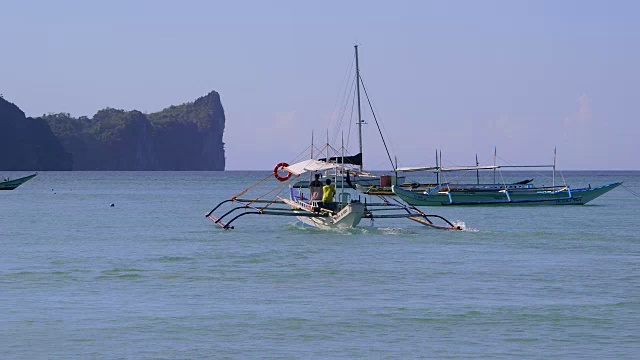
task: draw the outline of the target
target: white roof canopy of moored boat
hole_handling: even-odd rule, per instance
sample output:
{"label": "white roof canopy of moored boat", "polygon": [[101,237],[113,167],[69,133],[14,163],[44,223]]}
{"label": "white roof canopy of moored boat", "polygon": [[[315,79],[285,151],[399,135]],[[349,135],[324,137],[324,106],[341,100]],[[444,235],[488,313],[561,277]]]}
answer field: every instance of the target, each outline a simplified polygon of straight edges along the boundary
{"label": "white roof canopy of moored boat", "polygon": [[463,166],[459,167],[443,168],[434,166],[432,167],[407,167],[397,168],[396,171],[401,172],[408,172],[427,171],[431,171],[433,170],[441,172],[451,171],[474,170],[485,170],[496,169],[501,166]]}
{"label": "white roof canopy of moored boat", "polygon": [[300,175],[304,173],[309,171],[313,172],[318,171],[322,171],[334,169],[345,169],[345,167],[340,164],[326,162],[313,159],[309,159],[284,167],[284,171],[285,170],[295,175]]}
{"label": "white roof canopy of moored boat", "polygon": [[464,166],[444,168],[439,167],[435,166],[427,167],[404,167],[398,168],[394,171],[401,172],[412,172],[425,171],[448,172],[456,171],[475,170],[492,170],[502,168],[533,168],[554,167],[554,165],[489,165],[485,166]]}

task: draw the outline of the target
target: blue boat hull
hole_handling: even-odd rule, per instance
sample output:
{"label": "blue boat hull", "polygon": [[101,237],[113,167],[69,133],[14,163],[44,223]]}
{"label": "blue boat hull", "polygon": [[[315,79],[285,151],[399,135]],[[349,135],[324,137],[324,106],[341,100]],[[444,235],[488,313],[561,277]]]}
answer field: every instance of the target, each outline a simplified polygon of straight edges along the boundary
{"label": "blue boat hull", "polygon": [[506,191],[481,191],[475,190],[453,191],[443,191],[427,193],[423,192],[415,192],[393,186],[392,188],[394,193],[409,204],[415,206],[436,206],[459,205],[583,205],[619,186],[623,182],[617,182],[593,188],[585,188],[575,189],[565,188],[561,190],[551,191],[538,188],[510,190]]}

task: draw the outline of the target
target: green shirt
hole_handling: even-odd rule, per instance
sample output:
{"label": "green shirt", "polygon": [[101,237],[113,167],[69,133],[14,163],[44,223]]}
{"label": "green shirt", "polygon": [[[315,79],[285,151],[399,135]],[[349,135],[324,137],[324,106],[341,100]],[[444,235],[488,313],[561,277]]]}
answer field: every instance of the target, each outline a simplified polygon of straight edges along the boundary
{"label": "green shirt", "polygon": [[323,194],[322,201],[325,202],[333,202],[334,197],[336,191],[334,186],[332,185],[327,185],[323,186]]}

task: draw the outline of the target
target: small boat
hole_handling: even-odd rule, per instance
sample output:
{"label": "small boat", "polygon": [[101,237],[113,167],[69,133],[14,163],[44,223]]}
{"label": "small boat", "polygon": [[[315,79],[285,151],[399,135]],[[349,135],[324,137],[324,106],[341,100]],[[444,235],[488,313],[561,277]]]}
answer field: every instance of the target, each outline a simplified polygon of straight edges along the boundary
{"label": "small boat", "polygon": [[[498,170],[501,166],[494,165],[492,166],[480,166],[477,157],[475,166],[462,166],[446,168],[439,164],[440,157],[436,151],[436,162],[437,166],[396,168],[393,172],[397,175],[391,177],[392,180],[382,181],[378,184],[374,184],[358,185],[363,193],[375,195],[396,195],[391,186],[415,192],[428,192],[435,188],[444,186],[449,189],[458,190],[487,190],[491,189],[496,190],[512,189],[531,188],[533,179],[527,179],[512,183],[494,183],[492,184],[480,183],[479,170]],[[477,175],[477,183],[441,183],[441,174],[452,172],[466,171],[467,170],[475,170]],[[433,171],[437,176],[436,183],[405,182],[405,176],[398,175],[398,173],[413,172],[418,172],[420,171]],[[532,166],[523,166],[527,168]],[[494,159],[496,155],[494,151]],[[402,181],[396,180],[401,179]]]}
{"label": "small boat", "polygon": [[535,187],[515,189],[504,188],[500,190],[492,189],[464,189],[448,188],[446,183],[428,191],[422,192],[411,191],[398,187],[392,186],[393,191],[396,195],[409,204],[415,206],[469,205],[513,205],[517,204],[526,205],[583,205],[619,186],[623,182],[616,182],[596,187],[580,188],[572,189],[568,186],[542,187]]}
{"label": "small boat", "polygon": [[[406,183],[395,185],[393,186],[414,192],[422,192],[429,191],[437,187],[444,187],[453,191],[470,190],[500,190],[522,188],[531,188],[534,186],[527,183],[534,179],[530,179],[515,183],[505,184],[475,184],[453,183],[431,184],[410,183]],[[391,196],[395,194],[391,186],[377,186],[373,185],[369,186],[363,186],[357,185],[363,193],[373,195],[386,195]]]}
{"label": "small boat", "polygon": [[[262,215],[295,217],[304,224],[325,230],[332,229],[341,229],[357,227],[362,219],[391,219],[404,218],[432,228],[448,230],[460,230],[462,228],[439,215],[427,214],[395,198],[390,200],[379,195],[377,203],[372,198],[363,196],[347,182],[336,183],[337,201],[329,203],[323,203],[318,200],[310,200],[311,194],[305,195],[304,191],[290,183],[288,190],[288,197],[277,195],[270,200],[265,199],[268,194],[284,189],[282,185],[277,185],[266,194],[254,197],[243,197],[258,184],[268,180],[272,175],[268,177],[251,186],[229,199],[221,202],[209,212],[205,216],[224,229],[235,229],[233,224],[238,218],[248,215]],[[341,164],[330,163],[313,159],[309,159],[290,165],[281,162],[274,167],[273,176],[281,182],[287,182],[307,172],[327,172],[354,171],[343,167]]]}
{"label": "small boat", "polygon": [[9,178],[5,178],[0,181],[0,190],[12,190],[16,188],[31,179],[37,175],[38,174],[34,174],[20,178],[11,180]]}
{"label": "small boat", "polygon": [[[319,151],[327,156],[320,159],[314,159],[313,136],[311,143],[311,159],[295,162],[292,166],[284,162],[278,163],[273,170],[273,176],[281,183],[265,194],[253,197],[244,197],[258,184],[253,184],[235,196],[221,202],[209,212],[205,216],[224,229],[234,229],[233,223],[239,218],[250,214],[257,215],[284,216],[295,217],[304,224],[321,229],[340,229],[356,227],[364,219],[384,219],[405,218],[433,228],[452,230],[460,230],[461,227],[438,215],[428,215],[396,198],[388,199],[382,196],[377,196],[378,202],[360,192],[354,184],[379,183],[390,178],[377,176],[363,172],[362,161],[362,116],[360,110],[360,85],[361,81],[358,62],[358,46],[355,47],[356,80],[359,138],[359,154],[352,156],[345,156],[344,146],[339,150],[332,148],[327,141],[325,148]],[[305,173],[322,175],[326,179],[330,180],[336,191],[336,201],[325,203],[314,197],[310,190],[305,197],[305,192],[311,180],[299,180],[300,176]],[[282,183],[288,184],[288,195],[280,195],[285,189]],[[270,200],[265,199],[269,194],[277,193]],[[271,175],[259,182],[267,181]]]}
{"label": "small boat", "polygon": [[[568,184],[556,185],[556,150],[554,149],[553,165],[497,165],[497,153],[494,148],[493,165],[483,166],[478,164],[476,155],[476,166],[464,166],[445,168],[441,165],[442,157],[436,152],[436,167],[419,167],[397,168],[396,171],[412,172],[417,171],[434,171],[437,176],[437,185],[422,189],[408,189],[397,186],[392,186],[392,190],[396,195],[409,204],[415,206],[471,205],[512,205],[516,204],[529,205],[583,205],[619,186],[623,182],[616,182],[592,188],[589,184],[588,188],[571,188]],[[496,172],[503,168],[552,168],[552,186],[544,187],[535,187],[532,178],[513,183],[496,183]],[[476,171],[477,183],[458,183],[440,182],[440,175],[445,173],[472,170]],[[494,174],[494,182],[488,184],[480,183],[479,170],[492,170]]]}

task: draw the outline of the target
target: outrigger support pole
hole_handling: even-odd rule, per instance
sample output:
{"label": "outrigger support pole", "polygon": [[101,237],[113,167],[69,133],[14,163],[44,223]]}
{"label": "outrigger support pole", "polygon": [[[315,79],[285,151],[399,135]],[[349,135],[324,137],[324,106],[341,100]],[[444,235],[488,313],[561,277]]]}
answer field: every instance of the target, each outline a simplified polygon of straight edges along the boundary
{"label": "outrigger support pole", "polygon": [[[306,213],[297,211],[287,208],[276,208],[270,209],[254,207],[249,204],[243,204],[245,205],[235,207],[225,213],[219,217],[213,215],[214,211],[218,209],[222,205],[229,202],[239,202],[244,200],[240,199],[230,199],[220,202],[215,208],[205,215],[205,216],[213,221],[217,225],[226,230],[233,229],[235,228],[231,225],[235,220],[243,216],[252,214],[257,215],[293,216],[314,217],[327,217],[328,215],[324,213]],[[231,214],[239,210],[248,210],[241,213],[232,218],[226,223],[222,221]],[[245,199],[244,201],[250,201],[264,203],[275,203],[284,204],[284,201],[274,201],[260,200],[254,201]]]}

